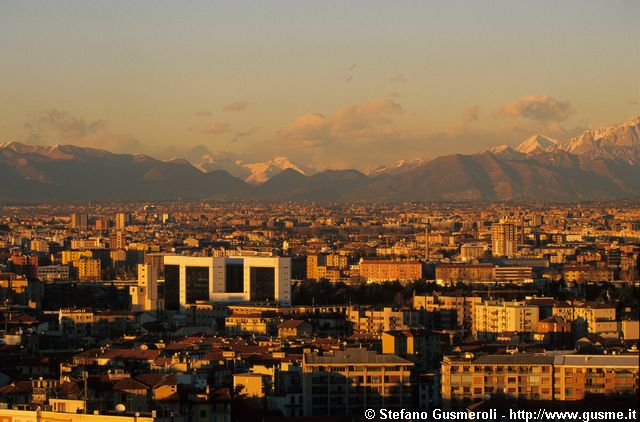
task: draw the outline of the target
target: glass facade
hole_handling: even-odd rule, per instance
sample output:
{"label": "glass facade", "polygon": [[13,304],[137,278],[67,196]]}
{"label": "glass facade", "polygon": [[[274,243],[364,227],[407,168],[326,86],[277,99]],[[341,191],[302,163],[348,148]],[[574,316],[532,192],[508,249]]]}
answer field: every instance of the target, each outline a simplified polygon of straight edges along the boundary
{"label": "glass facade", "polygon": [[251,267],[250,272],[250,301],[274,301],[275,297],[274,293],[275,289],[275,268],[271,267]]}
{"label": "glass facade", "polygon": [[[209,267],[188,266],[185,268],[186,272],[186,303],[194,303],[199,300],[209,300]],[[166,274],[166,267],[165,272]]]}
{"label": "glass facade", "polygon": [[243,264],[226,264],[225,269],[225,293],[244,293],[244,268]]}
{"label": "glass facade", "polygon": [[165,273],[164,292],[165,309],[177,311],[180,307],[179,300],[179,279],[180,269],[179,265],[165,265],[164,268]]}

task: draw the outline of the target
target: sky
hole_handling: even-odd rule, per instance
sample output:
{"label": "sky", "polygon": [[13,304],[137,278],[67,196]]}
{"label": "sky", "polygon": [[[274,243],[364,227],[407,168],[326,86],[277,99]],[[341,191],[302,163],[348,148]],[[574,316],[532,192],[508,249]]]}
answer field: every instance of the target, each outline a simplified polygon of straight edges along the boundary
{"label": "sky", "polygon": [[14,140],[34,144],[73,144],[107,149],[116,152],[140,152],[164,159],[178,157],[196,160],[202,155],[250,162],[280,156],[318,168],[370,168],[402,159],[477,152],[500,143],[514,146],[537,132],[565,141],[585,129],[618,122],[640,113],[640,1],[520,1],[505,0],[469,1],[252,1],[17,1],[0,1],[0,141]]}

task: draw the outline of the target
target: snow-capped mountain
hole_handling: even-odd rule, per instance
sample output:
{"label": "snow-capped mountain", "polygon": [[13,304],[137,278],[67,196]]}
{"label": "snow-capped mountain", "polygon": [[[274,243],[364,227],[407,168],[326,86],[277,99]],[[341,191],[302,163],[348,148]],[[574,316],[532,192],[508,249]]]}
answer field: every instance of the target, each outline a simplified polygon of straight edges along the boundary
{"label": "snow-capped mountain", "polygon": [[244,180],[248,183],[256,185],[262,184],[275,175],[287,169],[292,169],[304,175],[308,175],[309,169],[305,169],[293,163],[286,157],[282,156],[278,156],[264,162],[245,163],[237,162],[238,165],[248,170],[250,173]]}
{"label": "snow-capped mountain", "polygon": [[[622,160],[633,164],[640,161],[640,116],[634,116],[623,123],[592,130],[588,130],[575,137],[564,142],[539,134],[533,136],[523,141],[514,151],[527,155],[546,153],[563,152],[595,159],[601,158]],[[502,154],[505,146],[498,146],[489,150],[490,152]]]}
{"label": "snow-capped mountain", "polygon": [[558,146],[557,147],[558,141],[541,134],[537,134],[523,141],[515,150],[522,153],[527,154],[539,153],[544,152],[551,152],[557,150]]}
{"label": "snow-capped mountain", "polygon": [[592,158],[612,158],[621,159],[631,162],[637,162],[640,157],[640,116],[635,116],[620,124],[609,126],[595,130],[589,130],[584,132],[578,136],[560,145],[560,148],[570,153],[578,155],[586,155]]}
{"label": "snow-capped mountain", "polygon": [[421,157],[410,159],[402,159],[395,162],[389,166],[380,166],[368,172],[369,176],[375,177],[383,175],[403,173],[403,172],[411,170],[417,167],[426,163],[427,161]]}

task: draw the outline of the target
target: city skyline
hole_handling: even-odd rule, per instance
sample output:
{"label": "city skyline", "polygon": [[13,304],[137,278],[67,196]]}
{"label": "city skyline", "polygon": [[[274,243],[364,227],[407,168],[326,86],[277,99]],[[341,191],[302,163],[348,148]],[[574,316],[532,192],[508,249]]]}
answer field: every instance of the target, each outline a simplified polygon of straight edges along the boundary
{"label": "city skyline", "polygon": [[514,146],[538,132],[564,141],[584,130],[617,123],[639,113],[639,31],[634,19],[640,11],[637,2],[621,1],[604,4],[595,2],[533,3],[409,2],[398,4],[375,2],[345,4],[276,2],[260,9],[245,3],[191,3],[188,7],[166,3],[136,3],[115,7],[106,3],[0,3],[1,48],[11,58],[0,72],[6,84],[0,111],[1,141],[15,140],[31,144],[73,144],[130,153],[141,152],[164,159],[175,157],[190,159],[209,153],[215,157],[250,162],[285,155],[295,162],[316,167],[368,169],[400,159],[423,157],[427,159],[450,153],[474,153],[499,144]]}

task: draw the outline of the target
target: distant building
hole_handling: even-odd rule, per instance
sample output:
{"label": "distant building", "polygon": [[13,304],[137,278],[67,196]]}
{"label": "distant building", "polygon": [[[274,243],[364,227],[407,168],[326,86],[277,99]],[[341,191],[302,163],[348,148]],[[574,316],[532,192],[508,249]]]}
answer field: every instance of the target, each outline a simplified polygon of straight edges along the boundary
{"label": "distant building", "polygon": [[123,212],[121,213],[117,213],[115,219],[115,229],[118,230],[124,230],[127,226],[131,224],[131,214],[127,212]]}
{"label": "distant building", "polygon": [[446,283],[456,283],[460,282],[467,283],[494,283],[494,264],[476,264],[452,263],[450,264],[440,264],[436,266],[436,272],[435,277],[437,282]]}
{"label": "distant building", "polygon": [[496,223],[491,226],[492,254],[497,257],[512,257],[516,254],[518,245],[523,244],[523,237],[521,228],[514,224],[510,223]]}
{"label": "distant building", "polygon": [[70,225],[72,229],[86,229],[88,226],[88,214],[84,213],[73,213],[70,217]]}
{"label": "distant building", "polygon": [[37,255],[26,255],[20,254],[18,255],[11,255],[10,260],[12,270],[15,274],[24,276],[30,279],[34,279],[37,277],[38,269],[38,259]]}
{"label": "distant building", "polygon": [[360,276],[368,282],[401,281],[414,281],[422,278],[422,264],[418,261],[403,261],[381,260],[362,260],[360,263]]}
{"label": "distant building", "polygon": [[52,282],[57,280],[61,281],[70,280],[70,270],[68,265],[64,265],[54,264],[55,265],[41,266],[38,267],[38,280],[45,282]]}
{"label": "distant building", "polygon": [[78,281],[95,281],[100,280],[101,276],[101,261],[98,259],[85,259],[87,258],[74,261],[71,264],[75,271]]}
{"label": "distant building", "polygon": [[460,258],[464,261],[469,261],[478,260],[484,256],[486,252],[486,246],[481,243],[466,243],[461,246]]}
{"label": "distant building", "polygon": [[293,337],[295,338],[311,336],[313,332],[313,328],[311,324],[304,320],[296,319],[293,319],[282,322],[278,327],[278,335],[280,338]]}

